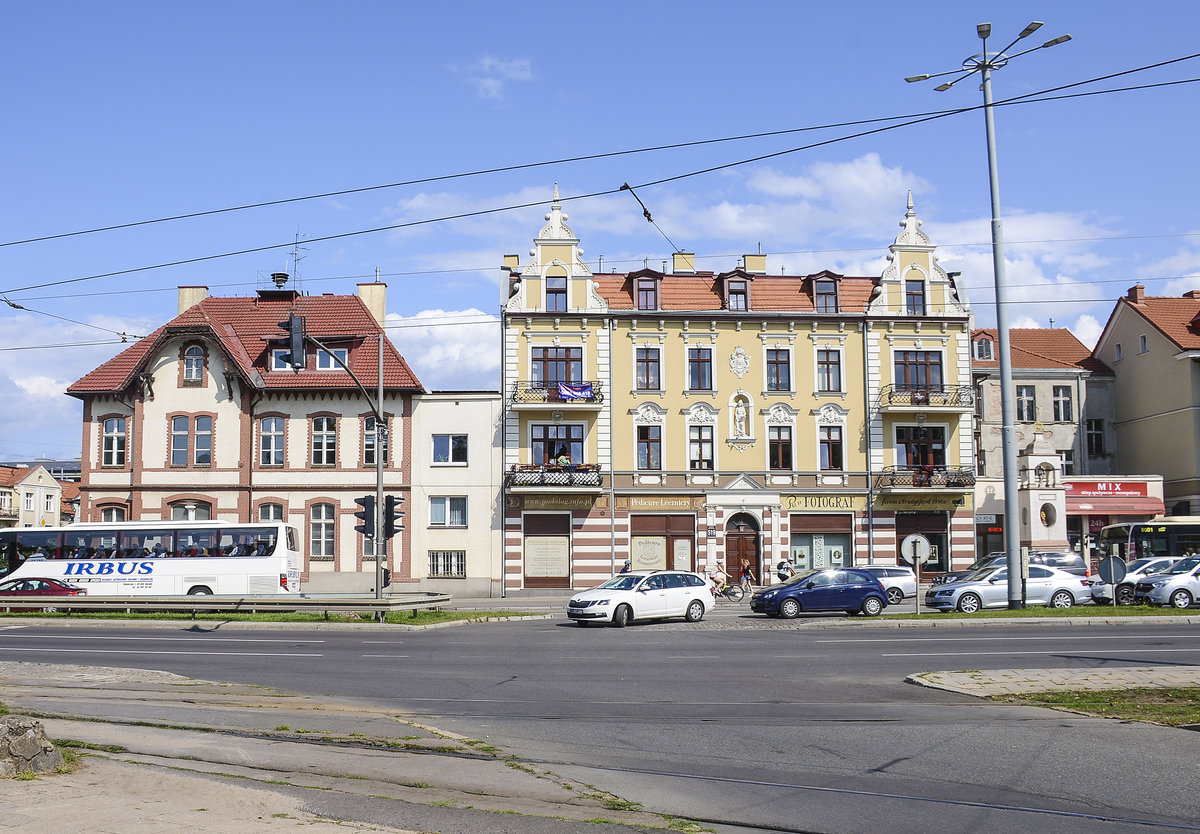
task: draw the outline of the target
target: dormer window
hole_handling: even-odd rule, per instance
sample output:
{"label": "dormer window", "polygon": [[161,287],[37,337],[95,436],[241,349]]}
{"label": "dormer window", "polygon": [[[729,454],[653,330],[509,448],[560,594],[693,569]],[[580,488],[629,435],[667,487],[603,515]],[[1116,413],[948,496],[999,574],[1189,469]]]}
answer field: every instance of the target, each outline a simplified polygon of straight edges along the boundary
{"label": "dormer window", "polygon": [[748,290],[746,281],[735,280],[728,283],[728,309],[732,311],[744,311],[748,310]]}
{"label": "dormer window", "polygon": [[925,293],[925,282],[921,280],[905,280],[905,311],[908,316],[924,316],[926,312]]}
{"label": "dormer window", "polygon": [[203,348],[198,345],[191,345],[185,349],[183,356],[183,380],[186,385],[202,385],[204,378],[205,357]]}
{"label": "dormer window", "polygon": [[346,363],[348,359],[348,348],[332,348],[329,350],[319,350],[317,353],[317,370],[343,370],[343,365],[338,363],[337,359],[340,359],[342,363]]}
{"label": "dormer window", "polygon": [[990,338],[979,338],[975,344],[975,359],[982,361],[992,361],[994,358],[993,343]]}
{"label": "dormer window", "polygon": [[551,312],[567,312],[567,277],[555,277],[547,276],[546,281],[546,311]]}
{"label": "dormer window", "polygon": [[838,303],[837,282],[829,279],[820,279],[815,282],[815,307],[817,313],[838,313]]}
{"label": "dormer window", "polygon": [[659,308],[658,299],[658,284],[657,280],[649,278],[642,278],[636,280],[637,310],[656,310]]}

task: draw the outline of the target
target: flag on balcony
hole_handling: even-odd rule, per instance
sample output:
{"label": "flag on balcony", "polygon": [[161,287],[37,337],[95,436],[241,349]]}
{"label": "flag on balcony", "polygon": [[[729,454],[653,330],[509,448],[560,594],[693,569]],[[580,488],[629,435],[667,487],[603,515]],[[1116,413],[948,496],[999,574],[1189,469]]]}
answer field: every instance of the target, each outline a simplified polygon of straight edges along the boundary
{"label": "flag on balcony", "polygon": [[592,383],[571,383],[557,382],[559,398],[564,400],[573,399],[589,400],[593,399],[593,388]]}

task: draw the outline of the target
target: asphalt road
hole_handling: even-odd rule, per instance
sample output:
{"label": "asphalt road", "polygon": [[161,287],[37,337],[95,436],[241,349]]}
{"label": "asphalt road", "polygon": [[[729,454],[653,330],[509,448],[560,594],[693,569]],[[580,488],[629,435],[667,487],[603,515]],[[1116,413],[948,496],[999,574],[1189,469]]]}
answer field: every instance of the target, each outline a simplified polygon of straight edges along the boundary
{"label": "asphalt road", "polygon": [[1195,790],[1198,735],[1186,731],[1086,718],[1050,710],[1002,705],[904,684],[904,675],[931,670],[1166,664],[1200,665],[1200,645],[1193,625],[991,625],[971,628],[842,624],[830,629],[828,620],[775,621],[734,615],[702,622],[637,625],[624,629],[578,627],[560,618],[418,631],[330,628],[244,629],[227,626],[20,626],[0,621],[0,659],[159,669],[201,679],[247,683],[395,709],[429,724],[486,741],[528,761],[667,813],[773,831],[1008,831],[1036,826],[1055,831],[1200,830],[1200,798]]}

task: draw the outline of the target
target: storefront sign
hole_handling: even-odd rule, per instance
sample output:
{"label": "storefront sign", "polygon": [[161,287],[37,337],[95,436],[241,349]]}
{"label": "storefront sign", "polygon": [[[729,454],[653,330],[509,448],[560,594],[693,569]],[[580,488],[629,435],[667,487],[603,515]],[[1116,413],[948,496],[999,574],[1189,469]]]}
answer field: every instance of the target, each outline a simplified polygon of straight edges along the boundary
{"label": "storefront sign", "polygon": [[866,495],[854,495],[821,493],[811,494],[785,495],[780,498],[786,510],[829,510],[866,511]]}
{"label": "storefront sign", "polygon": [[996,523],[997,517],[995,514],[986,514],[976,513],[975,518],[977,524],[987,524],[992,525]]}
{"label": "storefront sign", "polygon": [[943,510],[952,511],[964,505],[962,498],[954,495],[916,495],[891,494],[875,496],[875,510],[897,510],[904,511],[927,510]]}
{"label": "storefront sign", "polygon": [[564,536],[527,536],[524,541],[525,575],[529,577],[569,577],[569,538]]}
{"label": "storefront sign", "polygon": [[642,510],[663,510],[690,511],[695,509],[694,499],[689,496],[623,496],[618,499],[618,504],[631,511]]}
{"label": "storefront sign", "polygon": [[1075,480],[1064,482],[1066,496],[1081,497],[1145,497],[1149,495],[1147,482],[1101,481],[1084,481]]}
{"label": "storefront sign", "polygon": [[[595,506],[602,509],[607,505],[604,496],[598,499],[588,495],[553,494],[551,495],[531,495],[523,496],[523,505],[525,510],[590,510]],[[520,496],[509,496],[509,506],[514,507],[514,499],[520,500]]]}
{"label": "storefront sign", "polygon": [[632,567],[637,570],[659,570],[667,568],[666,559],[667,541],[666,537],[632,537],[630,547]]}

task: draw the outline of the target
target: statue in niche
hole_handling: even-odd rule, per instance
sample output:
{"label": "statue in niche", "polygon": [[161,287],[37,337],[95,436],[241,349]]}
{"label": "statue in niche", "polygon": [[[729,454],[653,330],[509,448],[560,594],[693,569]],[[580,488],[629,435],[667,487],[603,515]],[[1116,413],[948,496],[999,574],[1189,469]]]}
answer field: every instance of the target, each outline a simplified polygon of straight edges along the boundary
{"label": "statue in niche", "polygon": [[747,408],[742,400],[738,400],[734,409],[734,434],[736,438],[744,438],[748,436],[747,431]]}

